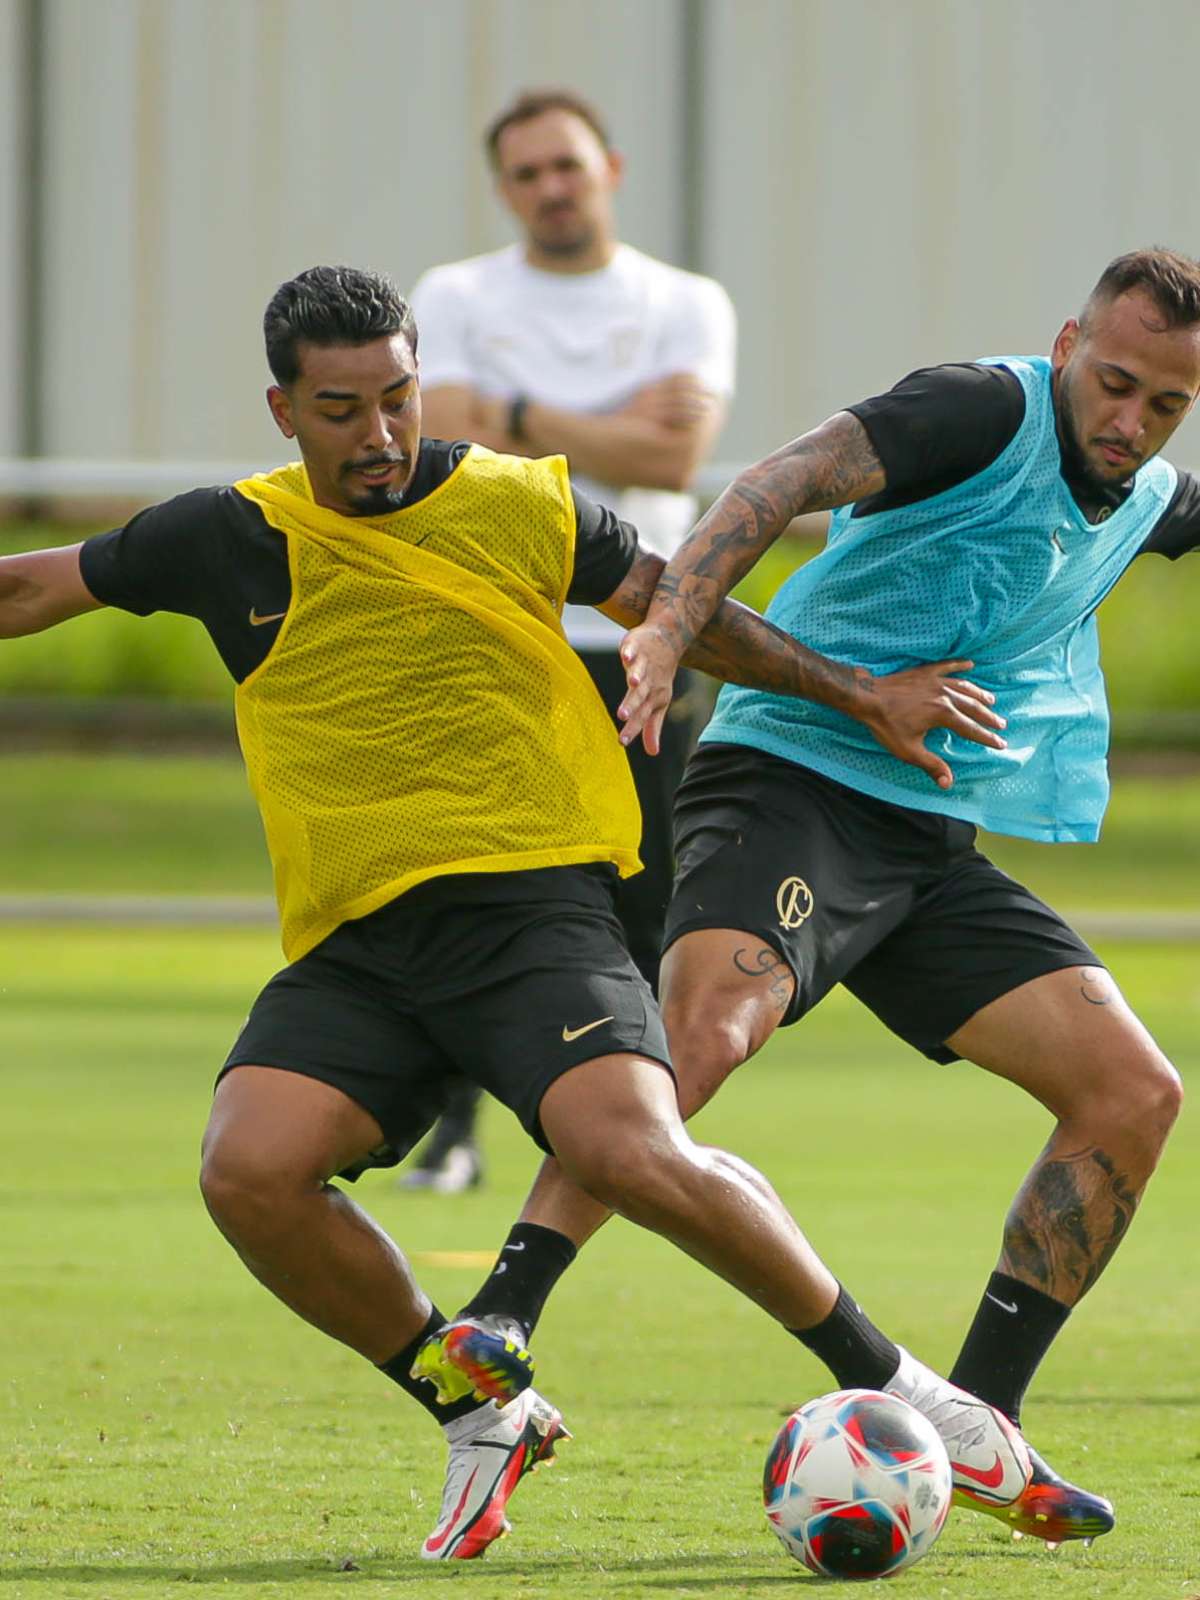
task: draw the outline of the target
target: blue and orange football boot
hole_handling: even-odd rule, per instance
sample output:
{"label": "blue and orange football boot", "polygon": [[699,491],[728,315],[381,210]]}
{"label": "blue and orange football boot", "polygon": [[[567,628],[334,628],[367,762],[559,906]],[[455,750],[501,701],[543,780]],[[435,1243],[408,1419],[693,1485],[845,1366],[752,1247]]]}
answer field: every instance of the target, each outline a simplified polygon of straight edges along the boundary
{"label": "blue and orange football boot", "polygon": [[1110,1531],[1116,1522],[1110,1502],[1067,1483],[1030,1449],[1018,1429],[1008,1417],[979,1398],[947,1382],[902,1349],[900,1367],[884,1389],[905,1398],[932,1421],[947,1447],[952,1471],[955,1505],[986,1513],[1007,1525],[1015,1535],[1040,1538],[1053,1548],[1068,1540],[1090,1540]]}
{"label": "blue and orange football boot", "polygon": [[525,1345],[519,1325],[495,1315],[478,1318],[462,1317],[449,1322],[422,1344],[410,1372],[414,1379],[429,1381],[436,1387],[438,1403],[447,1404],[470,1395],[504,1405],[529,1388],[533,1377],[533,1356]]}
{"label": "blue and orange football boot", "polygon": [[1052,1549],[1069,1540],[1082,1540],[1088,1543],[1113,1529],[1115,1522],[1113,1507],[1108,1500],[1073,1485],[1055,1473],[1031,1447],[1027,1447],[1032,1470],[1028,1484],[1010,1505],[997,1505],[977,1498],[969,1490],[956,1486],[954,1500],[956,1505],[987,1513],[1011,1528],[1015,1537],[1029,1536],[1044,1540]]}

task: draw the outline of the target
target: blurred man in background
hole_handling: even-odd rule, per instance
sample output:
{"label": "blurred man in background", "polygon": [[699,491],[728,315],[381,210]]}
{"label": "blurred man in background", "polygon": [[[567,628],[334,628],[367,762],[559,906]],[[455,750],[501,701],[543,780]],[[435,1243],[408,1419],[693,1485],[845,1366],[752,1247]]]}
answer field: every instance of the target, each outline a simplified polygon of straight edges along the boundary
{"label": "blurred man in background", "polygon": [[[426,431],[436,438],[473,440],[510,454],[566,454],[575,484],[638,528],[642,546],[666,558],[673,554],[695,519],[697,504],[689,485],[716,442],[734,386],[736,326],[731,301],[718,283],[662,262],[618,241],[613,208],[624,166],[596,109],[568,90],[523,92],[491,122],[484,143],[500,197],[521,229],[522,241],[498,252],[432,268],[418,281],[411,298],[421,332],[421,365]],[[628,751],[642,815],[642,873],[621,884],[617,908],[633,958],[655,991],[673,867],[670,815],[674,795],[710,701],[698,676],[682,669],[656,760],[637,743]],[[448,1192],[477,1181],[481,1167],[473,1127],[478,1090],[464,1083],[404,1184]],[[625,677],[617,653],[622,631],[591,608],[568,606],[564,618],[567,634],[613,715],[625,692]]]}

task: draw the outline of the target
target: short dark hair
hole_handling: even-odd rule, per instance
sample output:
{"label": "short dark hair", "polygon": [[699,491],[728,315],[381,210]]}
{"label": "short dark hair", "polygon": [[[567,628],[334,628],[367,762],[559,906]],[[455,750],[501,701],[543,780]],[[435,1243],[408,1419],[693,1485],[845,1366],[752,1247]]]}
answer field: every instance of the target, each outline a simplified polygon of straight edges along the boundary
{"label": "short dark hair", "polygon": [[546,88],[521,91],[514,100],[495,117],[485,132],[484,143],[489,160],[494,168],[499,168],[499,141],[503,132],[511,125],[532,119],[552,110],[566,111],[578,117],[591,128],[607,152],[612,148],[607,129],[598,112],[587,100],[569,89],[561,88]]}
{"label": "short dark hair", "polygon": [[302,341],[321,346],[363,344],[396,334],[404,335],[414,356],[417,348],[417,329],[411,308],[394,283],[385,274],[342,266],[315,266],[280,285],[267,305],[263,325],[268,365],[277,383],[284,386],[294,383],[300,372],[298,346]]}
{"label": "short dark hair", "polygon": [[1146,292],[1162,315],[1165,328],[1189,327],[1200,323],[1200,262],[1167,248],[1155,246],[1130,252],[1118,257],[1107,266],[1088,299],[1080,320],[1085,324],[1090,310],[1097,305],[1110,303],[1120,295],[1136,290]]}

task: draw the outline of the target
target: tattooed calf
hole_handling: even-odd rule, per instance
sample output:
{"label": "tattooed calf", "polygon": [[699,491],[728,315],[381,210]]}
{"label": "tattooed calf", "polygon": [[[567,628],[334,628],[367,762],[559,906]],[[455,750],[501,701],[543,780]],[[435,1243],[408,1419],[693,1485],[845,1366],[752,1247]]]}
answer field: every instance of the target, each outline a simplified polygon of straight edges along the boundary
{"label": "tattooed calf", "polygon": [[1094,1147],[1053,1159],[1043,1155],[1026,1180],[1007,1219],[1000,1270],[1031,1281],[1047,1293],[1067,1304],[1075,1304],[1097,1281],[1127,1231],[1141,1195],[1101,1149]]}

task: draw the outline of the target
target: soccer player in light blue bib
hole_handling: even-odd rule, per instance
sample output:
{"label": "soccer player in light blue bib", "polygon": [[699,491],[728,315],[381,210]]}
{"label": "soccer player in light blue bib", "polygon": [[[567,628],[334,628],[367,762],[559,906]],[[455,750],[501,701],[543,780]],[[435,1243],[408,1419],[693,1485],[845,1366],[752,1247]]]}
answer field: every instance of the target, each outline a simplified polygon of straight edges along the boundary
{"label": "soccer player in light blue bib", "polygon": [[[926,767],[900,761],[865,723],[828,704],[726,686],[676,799],[676,874],[662,969],[663,1005],[685,1116],[703,1106],[733,1069],[842,982],[902,1038],[936,1061],[969,1060],[1023,1088],[1058,1119],[1008,1212],[997,1263],[950,1379],[1018,1422],[1027,1385],[1073,1307],[1099,1277],[1126,1232],[1180,1107],[1180,1081],[1089,946],[1030,891],[1006,877],[974,847],[976,827],[1047,841],[1095,841],[1107,800],[1108,717],[1094,611],[1135,558],[1153,552],[1173,559],[1200,546],[1200,482],[1158,456],[1200,393],[1200,263],[1157,248],[1117,258],[1055,340],[1051,356],[1000,357],[913,372],[890,392],[849,407],[738,476],[664,570],[644,622],[625,637],[625,737],[656,748],[680,656],[728,592],[797,515],[832,510],[828,545],[784,584],[767,613],[776,626],[841,664],[882,674],[944,660],[947,722],[926,738]],[[956,1499],[1048,1542],[1092,1538],[1115,1525],[1109,1501],[1064,1481],[1032,1450],[1033,1476],[1015,1503],[998,1504],[987,1462],[954,1460]],[[891,1367],[892,1353],[843,1289],[818,1324],[794,1331],[845,1385]],[[598,1220],[548,1167],[523,1215],[580,1243]],[[1001,735],[972,742],[953,729],[967,683],[990,692]],[[471,1302],[473,1315],[524,1316],[495,1284]]]}
{"label": "soccer player in light blue bib", "polygon": [[[1174,557],[1200,546],[1200,483],[1158,456],[1200,392],[1200,266],[1171,252],[1148,249],[1114,260],[1046,357],[1009,357],[915,374],[890,395],[848,409],[739,476],[666,569],[645,623],[627,639],[630,727],[656,726],[676,651],[796,514],[832,509],[828,546],[783,585],[767,616],[831,658],[886,672],[932,658],[963,657],[1006,721],[1004,748],[981,747],[939,730],[926,742],[943,757],[953,781],[936,784],[874,743],[864,728],[824,706],[725,688],[678,808],[679,878],[670,926],[665,1013],[679,1074],[706,1096],[775,1029],[810,1007],[835,980],[847,983],[896,1031],[938,1060],[966,1058],[1017,1084],[1054,1112],[1058,1123],[1008,1212],[999,1260],[951,1378],[1017,1419],[1026,1384],[1072,1308],[1102,1272],[1127,1229],[1180,1106],[1180,1081],[1092,952],[1054,915],[973,849],[973,826],[1042,840],[1095,841],[1107,800],[1108,715],[1094,611],[1135,558],[1150,551]],[[1026,1497],[1048,1516],[1034,1531],[1055,1540],[1107,1530],[1107,1504],[1064,1483],[1040,1463]],[[751,800],[746,851],[726,796],[731,784]]]}

